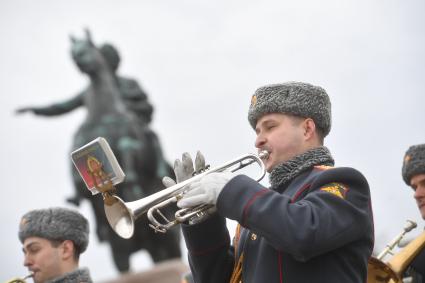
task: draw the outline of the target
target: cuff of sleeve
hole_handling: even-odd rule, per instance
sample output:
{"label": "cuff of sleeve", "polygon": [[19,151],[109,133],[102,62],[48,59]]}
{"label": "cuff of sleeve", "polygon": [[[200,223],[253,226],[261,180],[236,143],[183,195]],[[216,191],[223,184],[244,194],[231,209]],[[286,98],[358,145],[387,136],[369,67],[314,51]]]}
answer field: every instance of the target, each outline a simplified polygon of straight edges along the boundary
{"label": "cuff of sleeve", "polygon": [[208,253],[220,248],[226,245],[230,245],[230,240],[229,233],[226,226],[226,222],[225,218],[221,217],[219,214],[215,213],[211,217],[200,223],[192,225],[182,224],[182,232],[185,239],[186,245],[189,252],[193,254],[199,255]]}

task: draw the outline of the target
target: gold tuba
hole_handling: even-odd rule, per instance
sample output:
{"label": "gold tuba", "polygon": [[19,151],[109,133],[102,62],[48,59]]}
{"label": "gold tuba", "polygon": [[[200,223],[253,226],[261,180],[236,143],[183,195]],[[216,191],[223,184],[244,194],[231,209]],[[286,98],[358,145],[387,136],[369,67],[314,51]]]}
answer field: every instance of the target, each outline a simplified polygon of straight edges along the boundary
{"label": "gold tuba", "polygon": [[413,240],[400,251],[396,254],[386,263],[382,261],[386,254],[393,254],[392,249],[399,243],[406,233],[417,227],[415,222],[408,220],[408,223],[402,232],[379,254],[378,257],[370,257],[368,264],[368,274],[367,283],[403,283],[402,277],[410,263],[425,246],[425,231]]}
{"label": "gold tuba", "polygon": [[33,277],[33,274],[32,273],[22,278],[14,278],[6,282],[7,283],[26,283],[26,279]]}

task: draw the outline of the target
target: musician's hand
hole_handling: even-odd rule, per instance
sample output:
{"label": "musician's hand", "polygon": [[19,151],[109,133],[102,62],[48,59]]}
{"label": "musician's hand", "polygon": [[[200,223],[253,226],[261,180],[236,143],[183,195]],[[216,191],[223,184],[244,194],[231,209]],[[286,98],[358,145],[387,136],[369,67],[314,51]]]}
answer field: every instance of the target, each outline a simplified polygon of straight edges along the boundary
{"label": "musician's hand", "polygon": [[172,186],[176,184],[176,183],[172,178],[168,176],[164,176],[162,180],[163,185],[167,188]]}
{"label": "musician's hand", "polygon": [[194,207],[199,205],[204,204],[216,205],[217,199],[220,193],[224,187],[236,174],[229,171],[225,171],[223,172],[214,172],[206,175],[199,180],[192,183],[188,185],[187,192],[183,195],[182,199],[177,202],[177,206],[181,208]]}
{"label": "musician's hand", "polygon": [[[182,160],[176,159],[174,163],[174,172],[176,176],[177,183],[179,183],[188,179],[192,177],[194,172],[198,173],[206,169],[205,159],[202,153],[198,151],[195,158],[195,168],[191,157],[189,153],[183,153]],[[163,186],[169,187],[175,185],[176,183],[172,178],[167,176],[162,179]]]}

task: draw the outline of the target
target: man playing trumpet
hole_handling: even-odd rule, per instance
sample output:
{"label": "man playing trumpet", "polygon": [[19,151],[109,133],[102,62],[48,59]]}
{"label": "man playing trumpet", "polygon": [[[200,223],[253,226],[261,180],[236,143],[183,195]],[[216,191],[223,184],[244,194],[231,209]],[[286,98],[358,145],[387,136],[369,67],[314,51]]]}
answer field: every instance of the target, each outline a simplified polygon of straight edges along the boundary
{"label": "man playing trumpet", "polygon": [[[405,183],[413,189],[416,202],[423,219],[425,219],[425,144],[412,145],[406,152],[404,158],[402,169],[402,176]],[[413,260],[410,265],[409,271],[413,276],[413,283],[420,283],[425,282],[425,249],[423,249]]]}
{"label": "man playing trumpet", "polygon": [[[290,82],[260,87],[252,97],[247,118],[256,133],[255,147],[260,151],[266,150],[269,156],[263,160],[269,173],[271,187],[267,189],[251,178],[226,171],[207,174],[199,180],[189,184],[188,191],[178,203],[179,207],[192,207],[202,204],[209,204],[214,206],[209,212],[210,216],[193,223],[182,224],[183,234],[186,242],[192,275],[195,282],[242,282],[246,283],[271,282],[300,283],[309,282],[365,282],[367,275],[367,262],[373,250],[373,225],[369,186],[364,176],[355,169],[347,167],[333,167],[334,161],[328,149],[322,145],[331,128],[331,104],[325,89],[305,83]],[[181,160],[176,160],[174,167],[178,182],[190,178],[194,168],[190,155],[184,154]],[[236,220],[239,224],[231,246],[225,218]],[[173,184],[168,178],[163,182],[167,187]]]}
{"label": "man playing trumpet", "polygon": [[89,225],[86,218],[76,211],[65,208],[49,208],[47,209],[38,209],[27,212],[22,218],[19,227],[19,238],[23,245],[24,258],[24,264],[32,274],[34,283],[92,283],[88,268],[79,268],[79,256],[87,249],[89,238]]}

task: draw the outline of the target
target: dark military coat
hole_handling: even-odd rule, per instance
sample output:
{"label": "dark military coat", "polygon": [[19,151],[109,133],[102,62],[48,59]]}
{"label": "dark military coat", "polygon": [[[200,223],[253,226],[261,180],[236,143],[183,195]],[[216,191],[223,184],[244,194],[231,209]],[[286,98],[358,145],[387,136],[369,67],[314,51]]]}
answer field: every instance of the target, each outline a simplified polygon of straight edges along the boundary
{"label": "dark military coat", "polygon": [[409,267],[409,270],[410,274],[413,278],[412,283],[425,283],[425,248],[419,252],[419,253],[413,260]]}
{"label": "dark military coat", "polygon": [[[189,253],[189,261],[195,282],[229,282],[235,264],[243,254],[242,267],[242,282],[247,283],[279,282],[292,283],[322,282],[327,283],[354,283],[366,282],[367,272],[367,262],[372,252],[374,238],[372,213],[368,183],[361,173],[351,168],[332,168],[324,166],[316,166],[300,175],[287,185],[278,187],[274,190],[267,189],[248,177],[241,175],[234,177],[223,189],[218,198],[217,205],[218,214],[196,225],[183,225],[183,232]],[[235,249],[231,245],[224,217],[236,220],[242,227],[240,234],[235,236]]]}

